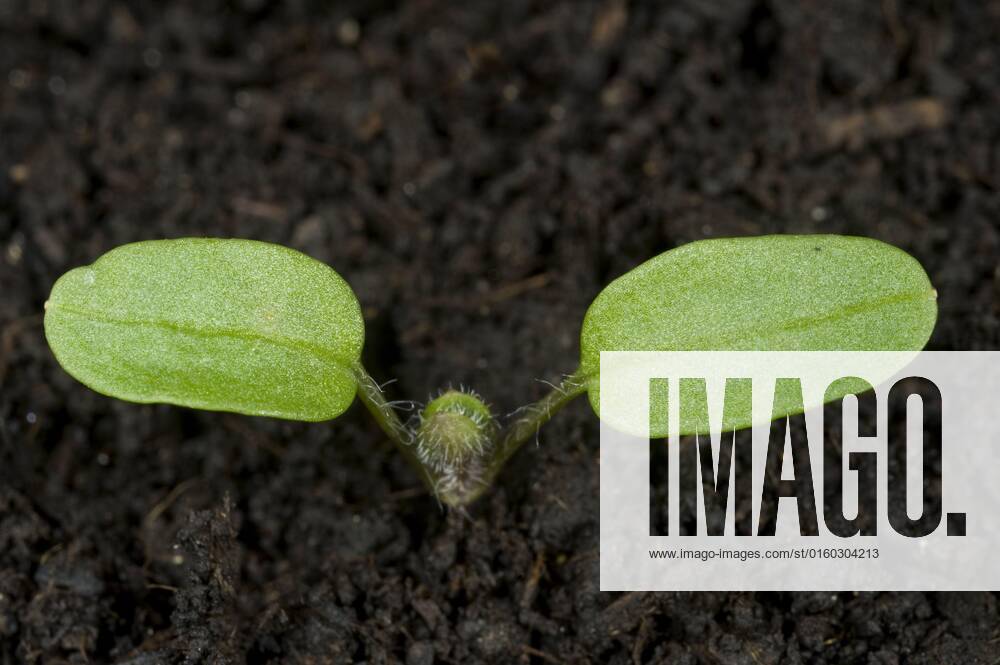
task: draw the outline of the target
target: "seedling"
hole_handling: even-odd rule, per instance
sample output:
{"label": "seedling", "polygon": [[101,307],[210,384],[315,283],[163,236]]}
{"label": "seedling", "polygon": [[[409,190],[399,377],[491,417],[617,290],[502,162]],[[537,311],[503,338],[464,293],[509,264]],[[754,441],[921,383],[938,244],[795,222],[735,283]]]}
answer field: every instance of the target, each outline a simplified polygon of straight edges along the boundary
{"label": "seedling", "polygon": [[[90,265],[72,270],[58,279],[46,304],[45,333],[57,360],[73,377],[100,393],[136,403],[160,403],[305,421],[324,421],[341,415],[357,395],[443,503],[456,506],[466,505],[488,488],[508,458],[563,406],[585,392],[599,416],[599,360],[601,351],[730,350],[919,350],[925,345],[936,319],[936,295],[923,269],[912,257],[889,245],[865,238],[812,235],[703,240],[663,253],[613,281],[593,300],[582,323],[580,365],[539,401],[502,420],[473,392],[450,390],[430,401],[416,419],[404,423],[360,361],[365,328],[358,300],[347,283],[328,266],[289,248],[251,240],[194,238],[140,242],[115,248]],[[651,422],[653,436],[665,436],[665,422]]]}

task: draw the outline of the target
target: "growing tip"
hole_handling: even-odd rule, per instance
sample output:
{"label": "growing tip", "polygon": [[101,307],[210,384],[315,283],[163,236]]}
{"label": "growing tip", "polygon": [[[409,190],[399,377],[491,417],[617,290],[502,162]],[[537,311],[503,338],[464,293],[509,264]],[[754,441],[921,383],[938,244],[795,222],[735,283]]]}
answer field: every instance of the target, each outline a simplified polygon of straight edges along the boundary
{"label": "growing tip", "polygon": [[418,451],[424,462],[441,471],[454,470],[484,456],[493,443],[494,419],[488,407],[475,393],[449,390],[430,402],[421,413],[418,434]]}

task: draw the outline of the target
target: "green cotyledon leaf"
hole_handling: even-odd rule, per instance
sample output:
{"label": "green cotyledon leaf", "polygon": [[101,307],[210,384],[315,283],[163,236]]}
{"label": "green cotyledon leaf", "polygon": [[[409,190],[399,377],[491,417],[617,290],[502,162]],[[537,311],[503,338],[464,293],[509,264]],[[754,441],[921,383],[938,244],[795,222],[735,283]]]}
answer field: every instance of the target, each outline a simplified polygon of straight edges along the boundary
{"label": "green cotyledon leaf", "polygon": [[[908,254],[886,243],[867,238],[824,235],[777,235],[696,241],[661,254],[613,281],[596,297],[586,314],[581,333],[581,363],[579,375],[586,383],[589,399],[598,416],[600,353],[604,351],[755,351],[919,351],[928,341],[937,317],[936,293],[921,265]],[[653,437],[667,435],[666,412],[660,408],[651,414],[650,426]],[[837,394],[826,394],[827,402],[853,392],[845,382]],[[725,424],[726,429],[737,429],[751,425],[739,418]],[[748,412],[737,403],[732,413]],[[776,407],[775,418],[784,414]],[[788,407],[789,414],[801,408]]]}
{"label": "green cotyledon leaf", "polygon": [[59,363],[74,377],[99,393],[139,403],[170,403],[190,407],[308,421],[326,420],[340,415],[351,403],[358,389],[354,374],[364,341],[364,326],[359,304],[349,285],[328,266],[290,248],[257,241],[234,239],[189,238],[140,242],[115,248],[90,265],[71,270],[56,282],[45,308],[45,335]]}

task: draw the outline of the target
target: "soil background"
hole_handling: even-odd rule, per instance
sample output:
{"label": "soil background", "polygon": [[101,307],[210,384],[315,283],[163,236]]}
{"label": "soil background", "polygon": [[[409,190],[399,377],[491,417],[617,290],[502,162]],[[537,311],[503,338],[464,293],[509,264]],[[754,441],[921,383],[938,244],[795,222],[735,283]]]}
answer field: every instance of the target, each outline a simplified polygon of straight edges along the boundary
{"label": "soil background", "polygon": [[890,241],[919,258],[939,292],[940,314],[931,349],[995,349],[1000,341],[1000,2],[683,0],[669,3],[504,1],[325,2],[248,0],[153,3],[60,0],[0,1],[0,663],[570,663],[871,663],[996,663],[999,622],[994,594],[857,593],[623,594],[598,592],[598,423],[583,400],[562,413],[506,468],[495,489],[465,514],[442,511],[359,405],[333,423],[303,424],[119,402],[88,391],[58,368],[41,334],[41,308],[57,276],[126,241],[195,235],[250,237],[290,245],[334,266],[357,290],[367,321],[366,365],[395,399],[423,399],[446,385],[472,385],[503,414],[539,396],[575,363],[581,317],[602,285],[647,258],[696,238],[780,232],[860,234]]}

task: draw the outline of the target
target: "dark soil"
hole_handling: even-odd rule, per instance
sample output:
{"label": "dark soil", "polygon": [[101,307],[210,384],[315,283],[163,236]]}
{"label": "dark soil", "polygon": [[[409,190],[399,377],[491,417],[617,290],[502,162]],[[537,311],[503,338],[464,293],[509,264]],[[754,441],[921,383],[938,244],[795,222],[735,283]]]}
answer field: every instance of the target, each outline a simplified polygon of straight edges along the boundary
{"label": "dark soil", "polygon": [[421,398],[446,385],[473,385],[503,413],[543,394],[548,382],[573,369],[581,316],[602,285],[639,262],[676,245],[704,237],[783,232],[852,233],[886,239],[919,257],[940,293],[941,314],[932,349],[994,349],[1000,344],[1000,4],[993,2],[690,0],[671,3],[530,1],[283,3],[249,0],[150,3],[62,0],[0,1],[0,663],[471,663],[995,663],[999,622],[993,594],[618,594],[598,592],[598,436],[596,420],[582,401],[558,416],[507,468],[496,487],[466,515],[441,510],[358,405],[336,422],[310,425],[117,402],[84,389],[57,366],[41,334],[41,307],[56,276],[126,241],[192,235],[241,236],[288,244],[334,266],[357,289],[369,324],[366,364],[396,399]]}

